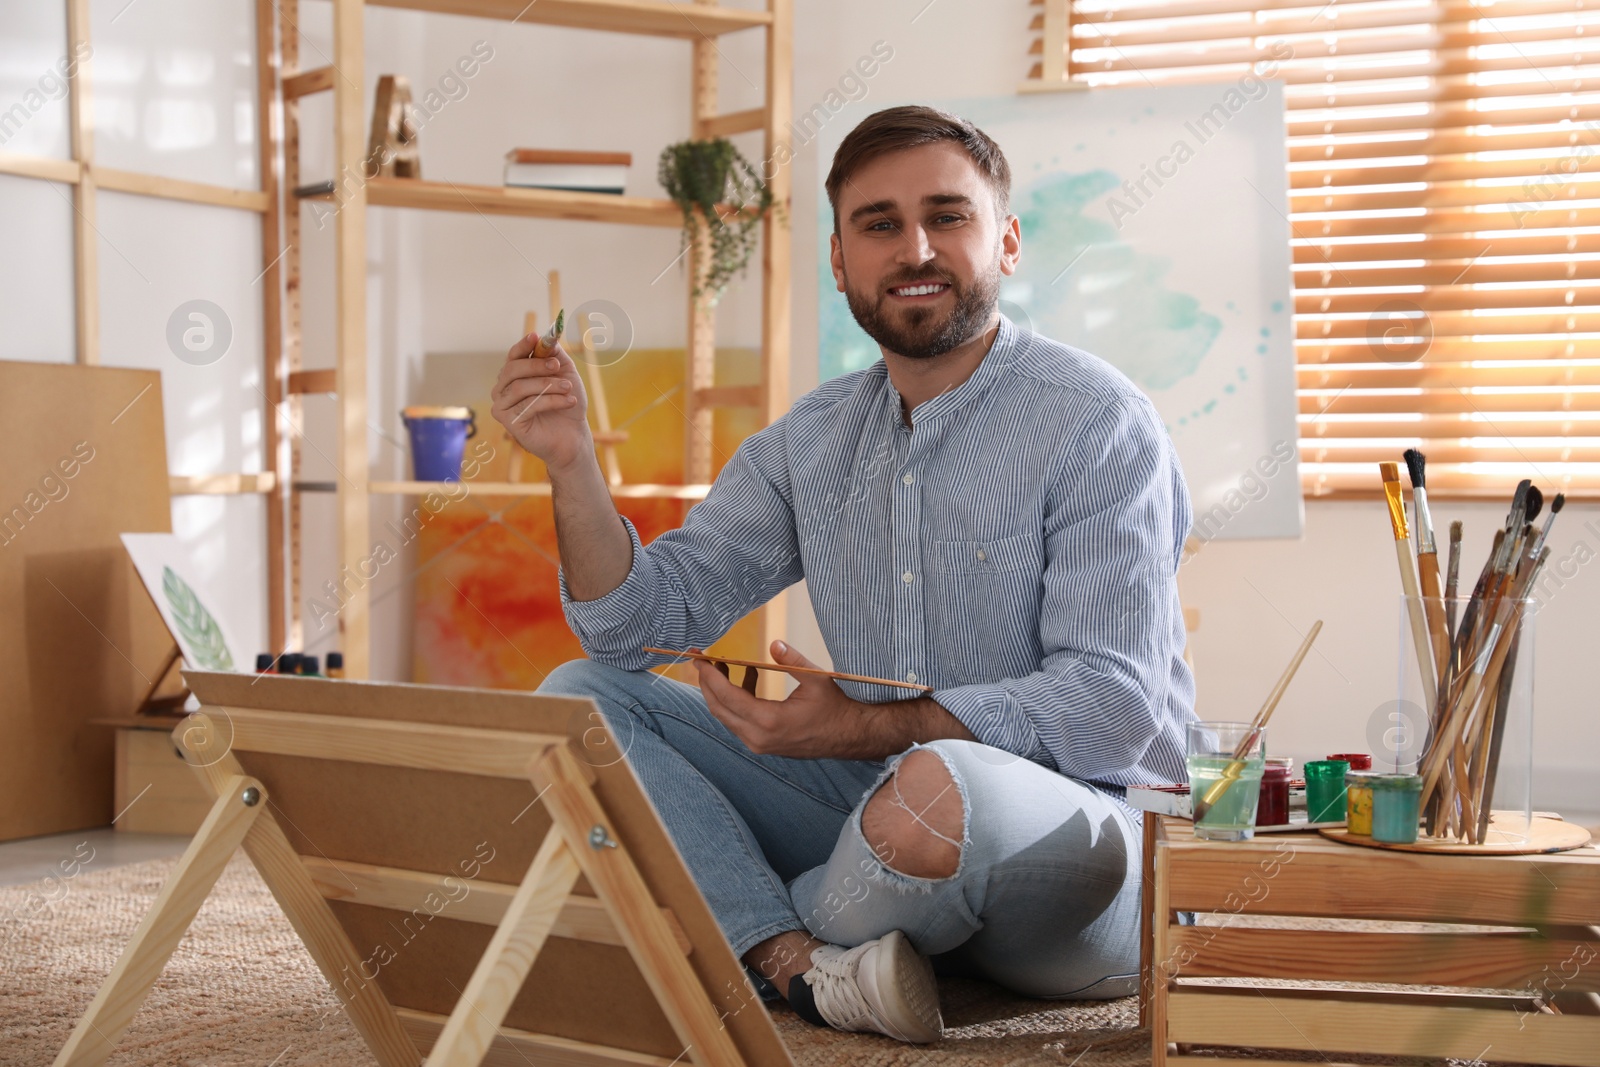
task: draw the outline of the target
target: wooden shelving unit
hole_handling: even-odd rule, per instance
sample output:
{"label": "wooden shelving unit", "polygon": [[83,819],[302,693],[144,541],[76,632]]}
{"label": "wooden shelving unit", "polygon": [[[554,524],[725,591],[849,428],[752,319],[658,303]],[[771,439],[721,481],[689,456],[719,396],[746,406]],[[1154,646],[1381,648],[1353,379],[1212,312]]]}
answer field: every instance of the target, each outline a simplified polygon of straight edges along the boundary
{"label": "wooden shelving unit", "polygon": [[[370,550],[370,497],[376,494],[424,494],[446,488],[440,483],[373,481],[367,455],[366,220],[368,206],[588,221],[624,225],[678,227],[682,215],[668,199],[486,187],[444,181],[383,178],[360,180],[368,133],[365,95],[363,0],[333,0],[334,57],[329,67],[300,70],[298,48],[299,0],[276,0],[278,46],[268,31],[260,40],[262,70],[277,73],[283,151],[282,171],[262,180],[274,201],[266,215],[282,218],[282,258],[271,269],[282,274],[282,343],[267,345],[268,402],[281,405],[290,434],[267,441],[272,457],[268,499],[280,497],[285,509],[281,526],[269,516],[269,545],[286,562],[286,583],[271,590],[273,604],[287,606],[287,617],[271,631],[276,648],[301,648],[301,493],[313,489],[300,479],[300,396],[333,392],[338,402],[337,558],[354,573]],[[365,0],[377,6],[681,39],[691,50],[690,136],[701,138],[762,130],[765,158],[772,158],[791,113],[792,0],[767,0],[766,10],[728,9],[708,0],[676,4],[653,0]],[[712,476],[711,418],[714,407],[753,406],[767,426],[788,408],[790,301],[790,236],[785,223],[771,217],[763,221],[761,383],[755,387],[719,387],[714,380],[715,308],[703,300],[689,299],[685,404],[685,485],[613,485],[617,498],[702,500]],[[308,371],[301,367],[299,198],[299,100],[318,91],[333,93],[335,174],[340,187],[335,226],[336,367],[330,371]],[[765,105],[729,114],[718,111],[718,35],[748,31],[766,34]],[[370,675],[370,606],[365,586],[352,592],[340,616],[347,675],[359,679]],[[471,483],[473,492],[494,495],[549,495],[548,483]],[[782,633],[782,596],[761,610],[761,643]],[[769,179],[778,205],[790,208],[790,174],[784,165]],[[689,277],[699,278],[706,264],[704,247],[689,250]]]}

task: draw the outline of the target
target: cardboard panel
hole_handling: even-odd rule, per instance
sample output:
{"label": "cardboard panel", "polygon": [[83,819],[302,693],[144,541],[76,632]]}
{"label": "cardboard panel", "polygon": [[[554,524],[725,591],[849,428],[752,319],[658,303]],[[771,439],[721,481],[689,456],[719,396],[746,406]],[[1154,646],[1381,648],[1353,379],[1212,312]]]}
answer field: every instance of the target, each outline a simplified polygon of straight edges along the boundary
{"label": "cardboard panel", "polygon": [[112,821],[113,735],[91,719],[127,716],[171,645],[117,538],[123,532],[171,530],[160,381],[158,372],[0,361],[0,418],[7,456],[0,468],[0,649],[0,812],[0,841],[105,825]]}
{"label": "cardboard panel", "polygon": [[[625,948],[549,938],[505,1018],[507,1027],[664,1056],[676,1057],[683,1048]],[[451,920],[447,909],[434,917],[340,902],[331,905],[361,955],[366,978],[377,981],[393,1004],[447,1015],[454,1009],[459,989],[464,989],[494,932],[493,927]]]}

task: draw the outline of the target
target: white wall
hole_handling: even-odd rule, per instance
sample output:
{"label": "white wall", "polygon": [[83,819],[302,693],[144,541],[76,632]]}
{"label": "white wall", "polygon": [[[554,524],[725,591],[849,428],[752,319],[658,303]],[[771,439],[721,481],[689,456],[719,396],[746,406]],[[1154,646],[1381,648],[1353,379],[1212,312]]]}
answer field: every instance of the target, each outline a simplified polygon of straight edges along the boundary
{"label": "white wall", "polygon": [[[1210,544],[1180,572],[1184,597],[1203,617],[1194,644],[1203,716],[1235,716],[1256,708],[1312,619],[1325,620],[1323,636],[1274,720],[1274,748],[1304,758],[1361,745],[1372,710],[1396,695],[1395,575],[1386,519],[1378,503],[1309,503],[1302,540]],[[545,310],[543,270],[561,269],[567,306],[601,296],[625,307],[642,346],[682,343],[686,305],[683,277],[671,264],[679,249],[674,230],[373,210],[370,221],[371,453],[381,477],[405,471],[398,413],[427,351],[502,350],[518,335],[524,310]],[[495,53],[422,129],[422,158],[427,178],[495,184],[505,150],[514,145],[630,150],[635,156],[628,192],[656,196],[655,159],[663,146],[688,134],[688,46],[679,43],[370,8],[368,12],[367,93],[380,73],[407,74],[419,98],[483,40]],[[881,39],[895,54],[829,123],[852,124],[879,107],[904,100],[1009,93],[1029,65],[1026,0],[901,0],[876,5],[810,0],[796,6],[794,111],[806,113]],[[166,231],[161,208],[112,208],[107,221],[139,254],[153,297],[122,278],[107,286],[109,347],[130,364],[163,368],[174,472],[259,468],[258,413],[251,403],[259,308],[242,297],[234,352],[210,376],[180,368],[151,335],[163,304],[204,289],[206,274],[225,270],[207,245],[228,249],[231,263],[260,265],[251,235],[219,221]],[[1600,569],[1575,562],[1600,554],[1600,508],[1572,507],[1551,543],[1574,576],[1550,599],[1539,628],[1536,804],[1600,811],[1600,710],[1579,668],[1595,642]],[[191,501],[174,507],[180,531],[234,598],[244,641],[264,636],[261,519],[254,501]],[[8,239],[0,263],[0,314],[24,327],[0,339],[4,358],[70,359],[70,306],[60,307],[63,234],[26,263]],[[822,184],[815,150],[800,139],[794,169],[794,389],[796,396],[816,383],[817,258],[813,242]],[[157,61],[190,37],[175,35],[195,4],[138,4],[119,21],[124,57],[147,86],[184,65]],[[307,211],[304,229],[306,366],[331,366],[331,234]],[[409,676],[406,575],[385,570],[376,589],[375,676]],[[21,21],[12,5],[0,41],[0,104],[59,51],[27,40],[49,34],[49,18]],[[723,110],[759,104],[763,77],[758,34],[721,37]],[[248,80],[228,58],[247,48],[247,3],[232,0],[212,26],[212,99],[231,100]],[[39,188],[21,194],[0,178],[0,221],[8,234],[62,228],[69,217]],[[311,497],[305,525],[307,597],[332,573],[332,499]],[[759,337],[759,291],[736,283],[722,304],[719,343],[752,346]],[[307,478],[333,478],[332,402],[307,403]],[[229,139],[232,170],[208,178],[243,185],[253,156],[253,122],[213,114],[217,142]],[[1448,503],[1437,510],[1441,530],[1454,517],[1468,523],[1468,563],[1481,560],[1499,508]],[[316,66],[332,54],[327,4],[303,3],[304,65]],[[326,110],[306,106],[306,178],[329,176]],[[791,637],[814,658],[825,659],[802,589],[791,595]],[[58,121],[41,111],[29,135],[65,154]],[[154,109],[131,136],[154,158]],[[374,523],[398,513],[399,501],[377,498]],[[759,163],[759,139],[745,134],[739,146]],[[123,272],[113,252],[102,250],[102,272]],[[311,632],[315,649],[337,647],[334,636]]]}

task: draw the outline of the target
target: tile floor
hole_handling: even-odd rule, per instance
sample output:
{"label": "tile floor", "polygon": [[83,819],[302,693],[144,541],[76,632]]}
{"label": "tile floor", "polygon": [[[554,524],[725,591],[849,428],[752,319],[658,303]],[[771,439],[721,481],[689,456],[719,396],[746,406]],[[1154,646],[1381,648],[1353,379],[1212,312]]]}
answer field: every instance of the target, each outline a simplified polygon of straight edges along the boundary
{"label": "tile floor", "polygon": [[0,885],[12,885],[40,880],[55,875],[105,869],[119,865],[180,854],[189,842],[188,836],[127,833],[119,833],[108,827],[98,828],[0,843]]}

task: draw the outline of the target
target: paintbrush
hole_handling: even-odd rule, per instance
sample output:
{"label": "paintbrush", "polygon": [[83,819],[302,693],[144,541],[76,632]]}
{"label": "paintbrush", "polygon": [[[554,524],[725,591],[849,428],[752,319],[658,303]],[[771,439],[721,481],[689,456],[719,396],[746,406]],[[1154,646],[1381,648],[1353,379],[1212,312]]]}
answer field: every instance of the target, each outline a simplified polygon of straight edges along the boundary
{"label": "paintbrush", "polygon": [[[1485,775],[1496,728],[1503,734],[1504,720],[1496,715],[1500,677],[1517,642],[1525,595],[1550,553],[1545,548],[1536,557],[1525,553],[1516,566],[1514,581],[1503,598],[1485,646],[1485,655],[1494,654],[1483,671],[1483,680],[1474,701],[1466,705],[1468,710],[1476,709],[1476,714],[1466,720],[1462,743],[1457,747],[1457,764],[1471,768],[1461,773],[1456,784],[1460,797],[1460,831],[1471,845],[1480,843],[1487,829],[1486,820],[1482,818]],[[1464,746],[1470,761],[1462,761],[1460,753]]]}
{"label": "paintbrush", "polygon": [[646,646],[642,651],[682,658],[704,660],[715,665],[722,664],[784,672],[801,672],[843,680],[905,688],[925,693],[934,692],[934,687],[920,684],[833,671],[812,667],[784,665],[772,662],[754,662],[697,652],[666,649]]}
{"label": "paintbrush", "polygon": [[1398,465],[1392,462],[1379,463],[1390,518],[1402,588],[1410,621],[1426,706],[1432,707],[1437,699],[1437,673],[1433,664],[1432,644],[1420,597],[1416,570],[1410,553],[1408,527],[1399,480]]}
{"label": "paintbrush", "polygon": [[1244,770],[1244,758],[1267,723],[1324,624],[1318,619],[1308,632],[1301,645],[1252,722],[1250,729],[1233,752],[1231,762],[1225,767],[1222,777],[1210,785],[1204,794],[1192,797],[1192,818],[1198,823]]}
{"label": "paintbrush", "polygon": [[[1421,801],[1424,806],[1429,802],[1452,756],[1457,756],[1459,770],[1462,737],[1487,680],[1491,688],[1497,680],[1500,668],[1509,650],[1509,635],[1506,628],[1514,609],[1520,612],[1520,601],[1548,554],[1547,548],[1527,566],[1518,568],[1514,583],[1498,602],[1492,616],[1485,610],[1485,633],[1481,645],[1471,658],[1472,668],[1469,673],[1465,670],[1467,659],[1462,660],[1462,673],[1458,679],[1435,742],[1425,760],[1424,781]],[[1465,783],[1458,780],[1455,784],[1458,792],[1465,788]]]}
{"label": "paintbrush", "polygon": [[1469,637],[1457,662],[1458,673],[1473,664],[1472,673],[1452,695],[1455,703],[1446,711],[1450,750],[1439,754],[1444,766],[1440,795],[1454,797],[1446,812],[1448,830],[1470,837],[1473,823],[1470,763],[1483,713],[1475,714],[1486,677],[1492,694],[1494,675],[1487,672],[1488,659],[1494,652],[1506,620],[1501,608],[1512,582],[1524,573],[1520,564],[1529,529],[1524,521],[1530,512],[1536,516],[1542,506],[1542,492],[1525,478],[1518,485],[1503,529],[1496,534],[1495,549],[1488,564],[1486,581],[1481,581],[1465,614],[1474,622],[1464,627]]}
{"label": "paintbrush", "polygon": [[1425,486],[1425,455],[1414,447],[1403,452],[1412,489],[1413,531],[1420,590],[1433,651],[1435,672],[1441,685],[1446,675],[1450,648],[1450,641],[1441,598],[1440,574],[1435,537]]}
{"label": "paintbrush", "polygon": [[1565,497],[1563,493],[1557,493],[1553,500],[1550,513],[1546,518],[1545,522],[1538,535],[1533,547],[1533,553],[1536,557],[1545,546],[1549,533],[1556,515],[1560,513],[1564,507]]}
{"label": "paintbrush", "polygon": [[[1520,646],[1520,628],[1524,604],[1520,599],[1515,606],[1516,613],[1507,660],[1498,679],[1494,701],[1489,707],[1491,717],[1481,739],[1474,802],[1477,812],[1476,841],[1483,842],[1487,835],[1506,721]],[[1556,515],[1564,508],[1565,494],[1558,493],[1552,501],[1550,512],[1538,534],[1525,550],[1525,559],[1532,558],[1532,569],[1522,586],[1523,598],[1533,594],[1542,568],[1549,555],[1546,543]],[[1529,522],[1538,515],[1534,512],[1529,515]]]}
{"label": "paintbrush", "polygon": [[538,338],[535,345],[526,358],[548,357],[563,333],[564,325],[564,308],[557,310],[554,322],[548,331]]}
{"label": "paintbrush", "polygon": [[1458,593],[1459,572],[1463,524],[1461,520],[1453,520],[1450,527],[1448,563],[1445,592],[1445,604],[1447,628],[1453,642],[1456,631],[1457,619],[1457,609],[1456,600]]}

